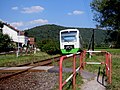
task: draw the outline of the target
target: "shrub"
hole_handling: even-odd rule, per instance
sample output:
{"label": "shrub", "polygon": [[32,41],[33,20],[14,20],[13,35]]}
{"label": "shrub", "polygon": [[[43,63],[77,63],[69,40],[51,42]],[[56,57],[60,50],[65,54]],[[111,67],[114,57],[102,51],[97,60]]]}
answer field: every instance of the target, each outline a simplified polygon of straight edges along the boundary
{"label": "shrub", "polygon": [[58,54],[60,50],[59,49],[59,45],[55,40],[49,39],[45,39],[47,40],[42,40],[42,41],[37,43],[37,45],[41,50],[41,51],[45,52],[49,54]]}

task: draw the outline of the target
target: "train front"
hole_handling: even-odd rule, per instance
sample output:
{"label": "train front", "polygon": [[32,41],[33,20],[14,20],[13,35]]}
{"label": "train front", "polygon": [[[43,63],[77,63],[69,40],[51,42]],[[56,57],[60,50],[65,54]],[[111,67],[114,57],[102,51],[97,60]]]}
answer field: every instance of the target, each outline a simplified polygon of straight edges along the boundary
{"label": "train front", "polygon": [[75,29],[67,29],[65,30],[61,30],[60,33],[60,47],[62,54],[66,54],[75,53],[79,51],[80,49],[80,44],[79,40],[80,42],[79,37],[79,30]]}

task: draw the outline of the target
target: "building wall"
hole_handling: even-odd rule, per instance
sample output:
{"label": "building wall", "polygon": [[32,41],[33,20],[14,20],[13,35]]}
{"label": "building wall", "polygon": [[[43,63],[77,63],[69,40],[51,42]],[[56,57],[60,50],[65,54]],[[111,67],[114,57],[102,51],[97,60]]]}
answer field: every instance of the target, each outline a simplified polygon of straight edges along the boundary
{"label": "building wall", "polygon": [[27,45],[28,37],[24,36],[25,35],[20,35],[20,31],[19,34],[16,30],[12,29],[9,27],[5,25],[4,26],[2,29],[3,34],[8,34],[12,40],[12,41],[21,43],[23,46],[24,44]]}
{"label": "building wall", "polygon": [[18,41],[20,44],[21,42],[23,46],[24,44],[27,45],[28,37],[24,36],[18,36]]}
{"label": "building wall", "polygon": [[3,34],[8,34],[10,37],[14,42],[18,42],[18,40],[17,31],[14,30],[5,25],[4,26],[2,29]]}

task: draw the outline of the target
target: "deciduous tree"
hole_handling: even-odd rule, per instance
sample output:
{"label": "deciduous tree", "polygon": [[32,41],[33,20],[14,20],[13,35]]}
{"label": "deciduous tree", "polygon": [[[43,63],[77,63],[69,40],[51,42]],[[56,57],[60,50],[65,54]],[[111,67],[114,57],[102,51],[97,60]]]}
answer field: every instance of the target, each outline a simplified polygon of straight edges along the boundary
{"label": "deciduous tree", "polygon": [[94,21],[96,21],[99,26],[105,28],[109,29],[110,30],[117,30],[115,31],[114,31],[110,34],[111,38],[110,36],[110,40],[113,44],[114,41],[114,44],[117,48],[120,47],[120,39],[119,41],[120,35],[120,0],[93,0],[91,4],[91,7],[94,13]]}
{"label": "deciduous tree", "polygon": [[94,13],[94,19],[98,24],[99,26],[115,30],[120,30],[120,0],[93,0],[91,4],[91,7]]}
{"label": "deciduous tree", "polygon": [[0,52],[5,51],[10,51],[7,49],[10,49],[11,44],[11,40],[9,36],[6,34],[4,34],[0,33]]}

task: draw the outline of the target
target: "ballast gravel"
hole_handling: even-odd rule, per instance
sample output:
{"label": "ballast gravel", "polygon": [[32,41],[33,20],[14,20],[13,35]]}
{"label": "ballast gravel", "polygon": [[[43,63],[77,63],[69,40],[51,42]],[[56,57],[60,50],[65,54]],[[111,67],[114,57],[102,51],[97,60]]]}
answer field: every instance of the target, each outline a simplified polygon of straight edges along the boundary
{"label": "ballast gravel", "polygon": [[58,74],[56,73],[40,72],[27,72],[23,73],[19,75],[14,76],[10,78],[2,80],[0,80],[0,90],[53,90],[56,84],[58,84]]}

